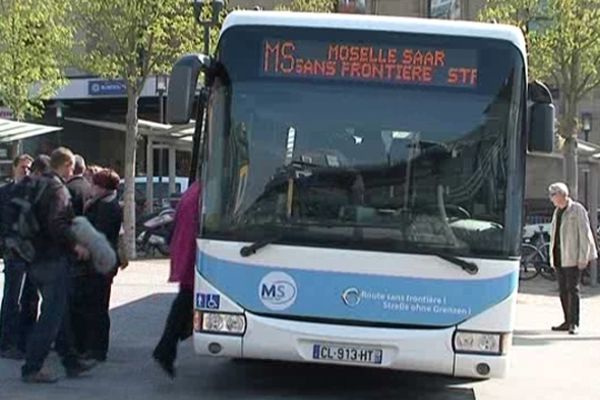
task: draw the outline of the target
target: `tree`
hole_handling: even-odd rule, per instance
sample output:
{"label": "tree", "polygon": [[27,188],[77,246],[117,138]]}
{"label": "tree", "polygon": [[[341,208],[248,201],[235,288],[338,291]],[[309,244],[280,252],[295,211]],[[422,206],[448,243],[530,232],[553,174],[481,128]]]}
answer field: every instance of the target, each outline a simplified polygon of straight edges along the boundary
{"label": "tree", "polygon": [[333,12],[335,9],[338,0],[292,0],[289,5],[287,4],[281,4],[275,7],[278,10],[292,11],[301,12]]}
{"label": "tree", "polygon": [[125,144],[125,169],[124,216],[125,246],[129,257],[135,257],[135,231],[134,174],[138,133],[138,102],[141,92],[148,77],[154,74],[169,72],[175,60],[184,53],[200,49],[202,44],[202,33],[195,19],[191,2],[183,0],[77,0],[74,16],[74,23],[83,37],[83,45],[86,50],[80,58],[81,66],[88,71],[104,77],[123,79],[126,87],[128,103],[126,121],[127,130]]}
{"label": "tree", "polygon": [[[243,8],[237,7],[231,9],[227,7],[228,2],[227,0],[223,0],[223,8],[218,16],[217,15],[216,21],[213,26],[209,26],[209,54],[212,54],[216,48],[220,35],[221,27],[225,19],[229,13],[235,10],[240,10]],[[201,21],[212,21],[213,9],[212,4],[208,3],[203,5],[201,9]],[[201,49],[204,51],[204,48]]]}
{"label": "tree", "polygon": [[72,28],[63,24],[70,12],[69,2],[62,0],[0,0],[0,101],[12,110],[16,120],[22,120],[29,116],[40,116],[43,109],[43,101],[51,98],[65,82],[63,74],[63,63],[72,47],[73,39]]}
{"label": "tree", "polygon": [[530,76],[548,81],[550,85],[558,89],[560,95],[559,106],[558,131],[563,141],[562,148],[566,163],[565,178],[574,197],[577,197],[578,189],[577,156],[577,134],[579,130],[578,105],[591,91],[600,86],[600,4],[600,0],[487,0],[487,4],[479,18],[485,21],[494,21],[516,25],[522,29],[526,37],[530,63],[529,68]]}

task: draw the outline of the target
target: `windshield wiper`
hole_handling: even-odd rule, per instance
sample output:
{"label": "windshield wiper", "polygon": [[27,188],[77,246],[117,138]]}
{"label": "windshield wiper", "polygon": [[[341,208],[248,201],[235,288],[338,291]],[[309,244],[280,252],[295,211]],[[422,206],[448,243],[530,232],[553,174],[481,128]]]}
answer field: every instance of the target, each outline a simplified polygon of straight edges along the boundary
{"label": "windshield wiper", "polygon": [[[254,255],[259,250],[269,245],[282,239],[285,235],[285,233],[281,232],[279,233],[275,233],[256,241],[249,245],[243,246],[240,250],[240,255],[243,257],[248,257]],[[307,224],[304,226],[301,224],[296,224],[298,228],[302,228],[311,225]],[[326,226],[321,226],[319,223],[319,226],[324,227],[330,228],[336,225]]]}
{"label": "windshield wiper", "polygon": [[[436,256],[460,267],[466,272],[471,275],[476,275],[479,271],[479,267],[474,263],[466,261],[454,256],[446,254],[438,253],[428,253],[435,256]],[[257,241],[249,245],[242,247],[239,254],[243,257],[248,257],[255,254],[260,249],[267,246],[280,239],[281,239],[282,235],[277,235],[279,236],[274,236]]]}
{"label": "windshield wiper", "polygon": [[[471,275],[476,275],[479,271],[479,267],[474,263],[463,260],[457,257],[445,254],[439,253],[429,253],[453,264],[458,266],[466,272]],[[248,257],[253,255],[259,250],[280,239],[283,236],[279,235],[278,236],[274,236],[257,241],[249,245],[242,247],[239,254],[243,257]]]}
{"label": "windshield wiper", "polygon": [[442,259],[443,259],[460,267],[466,272],[471,275],[476,275],[479,271],[478,266],[474,263],[466,261],[454,256],[446,254],[438,253],[430,253]]}
{"label": "windshield wiper", "polygon": [[245,246],[240,249],[240,255],[243,257],[248,257],[255,254],[259,250],[264,247],[272,243],[281,239],[282,235],[277,235],[275,236],[267,237],[253,243],[249,245]]}

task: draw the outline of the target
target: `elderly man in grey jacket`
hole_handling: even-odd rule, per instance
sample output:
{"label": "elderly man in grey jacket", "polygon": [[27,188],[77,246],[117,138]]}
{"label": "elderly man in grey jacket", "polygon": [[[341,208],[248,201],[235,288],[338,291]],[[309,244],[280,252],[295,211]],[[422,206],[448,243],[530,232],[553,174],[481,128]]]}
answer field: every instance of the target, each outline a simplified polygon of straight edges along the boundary
{"label": "elderly man in grey jacket", "polygon": [[564,316],[564,322],[560,325],[553,327],[553,331],[567,331],[571,334],[577,334],[579,326],[580,303],[579,286],[582,270],[586,268],[589,262],[597,258],[597,251],[593,234],[590,227],[588,214],[584,206],[570,198],[568,187],[563,183],[556,183],[549,186],[549,196],[555,207],[551,227],[551,249],[550,256],[551,264],[556,270],[559,284],[560,298]]}

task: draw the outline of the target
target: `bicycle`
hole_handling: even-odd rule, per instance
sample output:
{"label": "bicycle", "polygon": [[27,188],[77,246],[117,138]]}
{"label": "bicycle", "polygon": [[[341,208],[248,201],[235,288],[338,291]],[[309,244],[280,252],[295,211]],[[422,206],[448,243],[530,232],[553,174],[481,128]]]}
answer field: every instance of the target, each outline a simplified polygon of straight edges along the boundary
{"label": "bicycle", "polygon": [[542,262],[539,266],[540,270],[539,271],[542,276],[546,279],[552,281],[556,281],[556,276],[554,268],[550,266],[550,246],[549,233],[545,232],[543,225],[539,225],[539,229],[534,235],[531,240],[536,243],[536,247],[542,256]]}
{"label": "bicycle", "polygon": [[539,250],[534,246],[528,243],[523,243],[521,247],[521,257],[520,264],[519,279],[524,281],[533,279],[540,273],[540,269],[539,265],[543,263],[543,256]]}
{"label": "bicycle", "polygon": [[548,234],[543,229],[543,225],[539,225],[539,229],[530,240],[525,240],[521,247],[521,256],[519,276],[519,280],[530,280],[539,275],[548,280],[552,281],[556,280],[555,271],[550,265],[550,244],[547,238]]}

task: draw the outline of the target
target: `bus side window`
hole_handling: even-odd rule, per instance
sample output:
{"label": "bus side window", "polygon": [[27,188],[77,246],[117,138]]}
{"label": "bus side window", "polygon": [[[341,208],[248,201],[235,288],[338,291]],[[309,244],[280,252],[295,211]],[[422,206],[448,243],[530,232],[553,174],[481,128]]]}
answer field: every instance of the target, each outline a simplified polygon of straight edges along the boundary
{"label": "bus side window", "polygon": [[227,88],[222,83],[221,79],[216,78],[213,84],[208,101],[207,116],[207,137],[208,141],[207,146],[208,154],[204,156],[208,161],[206,171],[203,173],[205,181],[207,195],[205,198],[205,216],[204,223],[207,228],[216,228],[221,225],[222,210],[224,206],[223,200],[223,189],[222,184],[225,180],[224,175],[227,140],[225,131],[227,118],[226,117],[226,92]]}

